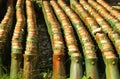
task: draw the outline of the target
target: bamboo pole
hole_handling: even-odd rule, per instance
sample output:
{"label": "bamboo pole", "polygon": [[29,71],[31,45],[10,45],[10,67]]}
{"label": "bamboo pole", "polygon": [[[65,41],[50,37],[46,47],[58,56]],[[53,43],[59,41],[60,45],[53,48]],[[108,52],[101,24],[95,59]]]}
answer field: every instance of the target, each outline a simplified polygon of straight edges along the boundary
{"label": "bamboo pole", "polygon": [[120,21],[120,12],[116,10],[106,2],[103,0],[97,0],[97,2],[101,5],[108,11],[115,17]]}
{"label": "bamboo pole", "polygon": [[5,52],[5,47],[8,39],[11,33],[10,33],[12,29],[10,28],[14,27],[12,25],[13,21],[13,17],[14,13],[13,4],[11,3],[10,2],[7,8],[7,11],[5,15],[0,24],[0,79],[3,75],[4,71],[3,67],[4,69],[3,61],[4,63],[3,59],[5,58],[4,55],[5,57],[5,53],[4,50]]}
{"label": "bamboo pole", "polygon": [[[64,32],[66,44],[68,48],[69,53],[68,51],[68,53],[71,58],[71,62],[70,73],[70,78],[73,79],[81,79],[83,75],[82,64],[82,57],[80,52],[79,51],[76,40],[73,30],[72,25],[71,25],[69,20],[68,19],[66,15],[62,10],[59,5],[58,5],[56,1],[52,0],[50,2],[55,13],[59,21],[62,26],[62,28]],[[73,74],[74,73],[76,74]]]}
{"label": "bamboo pole", "polygon": [[14,33],[12,39],[12,49],[11,53],[12,51],[11,56],[11,67],[10,78],[13,79],[17,77],[19,73],[20,74],[22,73],[20,73],[22,69],[22,65],[23,51],[23,41],[24,37],[23,39],[24,34],[25,22],[24,9],[23,5],[24,7],[24,0],[17,0],[16,7],[16,13],[17,21],[15,26]]}
{"label": "bamboo pole", "polygon": [[3,49],[0,49],[0,77],[1,79],[4,73],[3,69],[4,71],[3,66],[3,58],[4,54],[2,53],[4,53]]}
{"label": "bamboo pole", "polygon": [[[105,63],[106,70],[105,68],[106,74],[106,79],[119,79],[119,74],[118,63],[118,59],[113,52],[114,52],[114,51],[110,45],[109,43],[111,43],[107,41],[109,41],[105,36],[104,34],[96,34],[96,37],[95,38],[98,43],[98,45],[101,50],[103,54],[103,58]],[[113,74],[114,71],[115,74]],[[102,45],[103,43],[103,47]]]}
{"label": "bamboo pole", "polygon": [[35,73],[36,71],[35,72],[37,59],[38,49],[38,43],[37,45],[38,41],[38,32],[37,28],[38,30],[36,22],[36,17],[33,4],[31,0],[26,0],[26,8],[27,22],[27,33],[28,31],[26,42],[26,47],[24,55],[24,64],[23,75],[23,79],[35,79]]}
{"label": "bamboo pole", "polygon": [[118,20],[108,12],[106,11],[104,7],[100,5],[96,2],[93,0],[88,0],[88,2],[96,11],[97,9],[97,11],[101,16],[105,18],[105,19],[112,27],[116,32],[120,33],[120,24],[119,20]]}
{"label": "bamboo pole", "polygon": [[73,25],[74,26],[77,33],[80,41],[82,45],[83,52],[85,60],[86,72],[87,77],[90,77],[94,79],[99,79],[99,76],[97,66],[97,62],[96,51],[95,46],[91,38],[89,33],[87,31],[85,27],[78,16],[77,17],[77,13],[76,15],[75,13],[63,0],[59,0],[58,2],[61,7],[65,12],[66,14],[70,19]]}
{"label": "bamboo pole", "polygon": [[102,29],[104,33],[108,34],[109,38],[112,42],[113,43],[115,48],[116,48],[117,53],[118,53],[120,59],[120,35],[116,32],[114,30],[105,20],[101,15],[97,13],[97,11],[93,8],[84,0],[80,0],[80,3],[84,8],[96,21]]}
{"label": "bamboo pole", "polygon": [[[83,8],[78,2],[74,1],[73,2],[71,7],[73,8],[73,9],[80,17],[86,25],[90,32],[93,36],[96,41],[96,42],[98,45],[98,46],[102,53],[102,57],[103,57],[106,68],[106,79],[119,79],[119,73],[117,65],[118,61],[118,59],[114,53],[114,49],[113,49],[109,39],[107,37],[102,31],[98,31],[97,29],[98,29],[98,26],[96,22]],[[116,63],[115,65],[114,63],[115,66],[112,65],[114,64],[110,65],[114,68],[110,69],[109,66],[110,66],[107,62],[107,60],[111,61]],[[111,71],[115,71],[116,74],[112,74],[113,72]],[[97,28],[91,28],[93,27],[93,26]],[[95,29],[97,31],[94,32]],[[93,32],[94,34],[95,35],[92,34]],[[86,14],[88,15],[83,15]],[[108,70],[109,67],[109,72]],[[112,61],[113,60],[115,61]]]}
{"label": "bamboo pole", "polygon": [[62,34],[60,28],[60,26],[55,17],[52,10],[50,5],[48,1],[43,1],[43,6],[42,7],[44,15],[45,20],[46,22],[50,37],[51,37],[51,40],[53,52],[53,79],[66,79],[65,69],[64,64],[65,55],[64,50],[64,44]]}

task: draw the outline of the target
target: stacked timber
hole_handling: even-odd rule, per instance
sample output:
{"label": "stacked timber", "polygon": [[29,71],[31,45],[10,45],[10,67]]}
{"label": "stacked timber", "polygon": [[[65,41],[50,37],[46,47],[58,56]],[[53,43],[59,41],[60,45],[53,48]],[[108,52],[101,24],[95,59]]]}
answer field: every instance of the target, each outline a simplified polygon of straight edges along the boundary
{"label": "stacked timber", "polygon": [[11,33],[13,21],[14,12],[13,3],[9,3],[8,8],[7,6],[7,11],[5,15],[0,24],[0,79],[2,77],[3,73],[3,54],[5,54],[4,50],[5,52],[5,48],[7,44],[6,45],[7,41],[7,40],[11,40],[9,38],[11,35]]}
{"label": "stacked timber", "polygon": [[99,79],[99,76],[97,68],[97,59],[95,46],[93,42],[91,37],[90,36],[90,35],[86,29],[82,22],[75,12],[70,8],[71,7],[67,5],[64,1],[65,0],[59,0],[58,2],[61,7],[65,12],[67,16],[68,16],[72,23],[76,31],[79,38],[80,42],[82,46],[84,57],[85,61],[86,75],[88,77],[90,77],[94,79]]}
{"label": "stacked timber", "polygon": [[26,47],[24,57],[24,70],[22,71],[24,71],[23,75],[24,79],[33,79],[35,78],[34,74],[35,76],[35,71],[34,73],[35,69],[37,60],[38,48],[38,43],[37,45],[38,41],[38,30],[36,22],[36,17],[33,4],[31,0],[26,0],[26,8],[27,22],[27,33],[28,31],[26,42]]}
{"label": "stacked timber", "polygon": [[44,15],[44,16],[47,26],[51,40],[53,52],[53,79],[66,79],[65,69],[64,64],[65,53],[64,52],[64,44],[62,35],[61,28],[56,18],[55,17],[51,7],[49,1],[43,1],[43,5],[42,8]]}
{"label": "stacked timber", "polygon": [[68,19],[66,14],[63,12],[62,8],[60,8],[60,7],[57,3],[56,1],[52,0],[50,2],[55,13],[61,25],[64,32],[65,41],[68,49],[68,53],[71,58],[71,62],[70,73],[70,78],[73,79],[81,79],[83,75],[82,64],[82,57],[77,44],[73,29],[72,25],[70,23],[69,19]]}
{"label": "stacked timber", "polygon": [[[83,9],[82,5],[81,5],[76,1],[72,0],[74,1],[71,1],[72,6],[71,6],[76,13],[78,14],[89,30],[91,34],[94,38],[95,39],[97,44],[98,44],[99,49],[101,50],[103,59],[106,67],[106,79],[115,79],[113,78],[119,79],[119,73],[117,64],[118,62],[118,58],[116,56],[113,48],[110,41],[106,35],[102,31],[98,30],[99,28],[98,24],[97,23],[85,10],[86,9]],[[94,0],[90,0],[88,1],[92,1]],[[87,15],[84,15],[85,14]]]}
{"label": "stacked timber", "polygon": [[12,43],[11,48],[12,46],[11,53],[11,58],[12,56],[11,61],[11,71],[10,75],[11,79],[16,78],[17,75],[18,77],[18,73],[22,72],[20,71],[22,67],[22,58],[24,49],[23,51],[24,47],[23,49],[23,42],[24,38],[23,38],[25,34],[24,33],[25,24],[26,20],[25,22],[24,9],[24,2],[26,1],[22,0],[17,0],[16,7],[16,17],[17,21],[15,27],[12,39]]}

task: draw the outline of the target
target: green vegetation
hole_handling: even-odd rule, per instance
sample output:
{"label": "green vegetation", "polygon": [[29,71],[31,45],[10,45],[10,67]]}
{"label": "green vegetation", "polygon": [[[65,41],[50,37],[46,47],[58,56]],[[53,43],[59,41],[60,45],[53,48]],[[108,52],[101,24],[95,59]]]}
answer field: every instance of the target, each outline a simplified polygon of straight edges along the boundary
{"label": "green vegetation", "polygon": [[[10,79],[10,75],[8,74],[4,74],[1,79]],[[13,78],[16,79],[23,79],[21,74],[20,74],[15,77]]]}

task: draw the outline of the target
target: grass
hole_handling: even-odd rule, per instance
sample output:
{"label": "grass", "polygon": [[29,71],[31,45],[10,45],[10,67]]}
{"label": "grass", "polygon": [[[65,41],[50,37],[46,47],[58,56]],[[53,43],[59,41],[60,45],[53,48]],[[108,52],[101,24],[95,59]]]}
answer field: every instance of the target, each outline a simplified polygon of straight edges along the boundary
{"label": "grass", "polygon": [[[49,72],[44,72],[43,75],[42,79],[52,79],[52,71],[47,71]],[[0,78],[1,79],[10,79],[10,75],[8,74],[4,74],[2,78]],[[23,76],[20,74],[13,79],[23,79]],[[82,79],[92,79],[92,78],[84,76],[83,77]],[[69,79],[71,78],[66,78]],[[39,78],[38,77],[38,79],[39,79]],[[41,78],[40,77],[40,79],[41,79]]]}
{"label": "grass", "polygon": [[[1,77],[3,78],[0,78],[1,79],[10,79],[10,75],[9,74],[5,74]],[[13,78],[14,79],[23,79],[21,75],[19,75]]]}

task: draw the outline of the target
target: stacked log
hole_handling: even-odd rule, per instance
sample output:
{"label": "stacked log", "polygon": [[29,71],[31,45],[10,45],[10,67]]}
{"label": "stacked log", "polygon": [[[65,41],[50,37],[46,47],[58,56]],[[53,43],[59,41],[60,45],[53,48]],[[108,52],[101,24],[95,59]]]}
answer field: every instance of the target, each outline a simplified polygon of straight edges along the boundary
{"label": "stacked log", "polygon": [[35,77],[35,69],[37,60],[38,48],[38,43],[37,45],[38,41],[38,30],[36,22],[36,17],[33,4],[31,0],[26,0],[26,8],[27,22],[27,33],[28,31],[26,42],[26,47],[24,57],[24,68],[23,73],[24,71],[23,75],[24,79],[34,79]]}
{"label": "stacked log", "polygon": [[67,16],[68,16],[72,23],[78,35],[80,42],[82,45],[83,52],[85,61],[86,75],[88,77],[90,77],[94,79],[99,79],[98,69],[97,71],[98,68],[97,67],[97,59],[95,46],[93,42],[91,37],[90,36],[90,35],[86,29],[82,22],[75,12],[70,8],[71,7],[67,5],[64,1],[65,0],[59,0],[58,3],[65,12]]}
{"label": "stacked log", "polygon": [[23,47],[24,34],[25,36],[24,32],[25,28],[25,24],[26,20],[25,22],[24,9],[24,2],[26,1],[22,0],[17,0],[16,7],[16,17],[17,21],[15,27],[12,39],[12,43],[11,48],[12,46],[11,53],[11,58],[12,56],[11,61],[11,71],[10,75],[11,79],[16,78],[21,71],[22,69],[22,58],[24,49],[23,51],[24,48]]}
{"label": "stacked log", "polygon": [[43,1],[43,5],[42,8],[44,15],[44,16],[47,26],[51,40],[53,52],[53,79],[66,79],[65,69],[64,64],[65,55],[64,44],[62,34],[60,25],[54,15],[51,7],[49,1]]}
{"label": "stacked log", "polygon": [[8,8],[7,6],[7,11],[5,15],[0,24],[0,79],[2,77],[3,73],[3,57],[5,53],[4,50],[5,52],[5,48],[7,44],[6,44],[8,39],[9,41],[10,39],[9,38],[11,35],[11,30],[13,29],[11,29],[13,26],[12,27],[13,21],[14,12],[13,3],[9,3]]}
{"label": "stacked log", "polygon": [[[98,44],[99,49],[101,50],[103,59],[106,67],[106,79],[119,79],[119,73],[117,63],[118,63],[118,59],[115,54],[114,51],[114,50],[109,39],[108,38],[102,31],[98,30],[99,28],[98,24],[96,22],[83,8],[77,1],[72,1],[72,6],[71,6],[75,12],[79,15],[83,22],[85,23],[91,34],[94,38],[95,39],[97,44]],[[90,1],[92,0],[88,0]],[[85,14],[87,15],[84,15]]]}
{"label": "stacked log", "polygon": [[82,64],[82,57],[80,52],[78,48],[78,47],[74,33],[72,25],[71,25],[69,20],[66,15],[57,3],[56,1],[52,0],[50,2],[55,13],[61,25],[64,32],[64,35],[66,43],[68,49],[68,53],[71,58],[71,62],[70,73],[70,78],[73,79],[81,79],[83,75]]}

